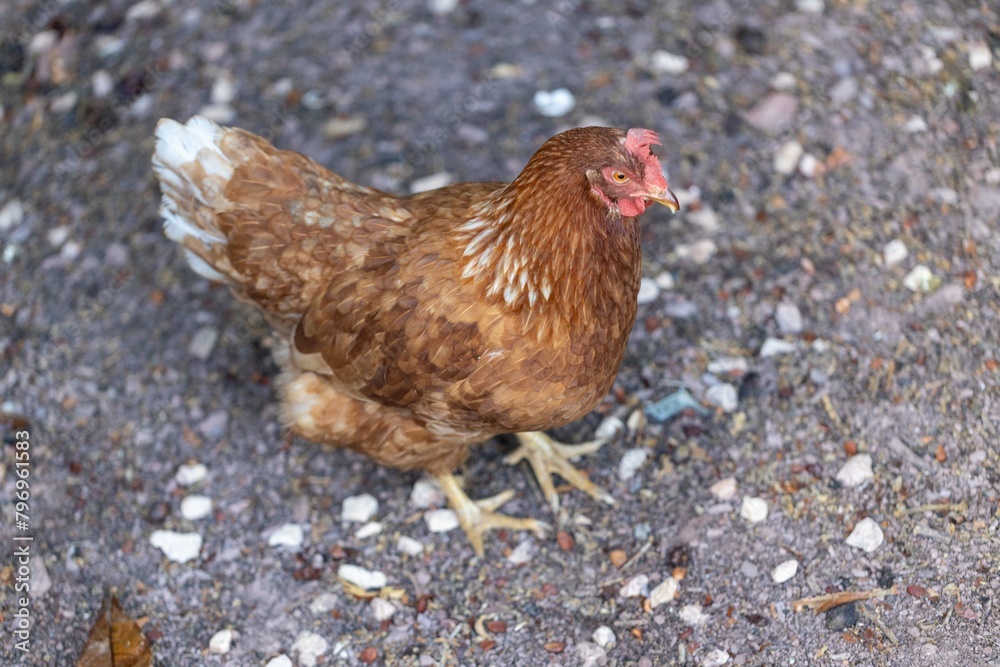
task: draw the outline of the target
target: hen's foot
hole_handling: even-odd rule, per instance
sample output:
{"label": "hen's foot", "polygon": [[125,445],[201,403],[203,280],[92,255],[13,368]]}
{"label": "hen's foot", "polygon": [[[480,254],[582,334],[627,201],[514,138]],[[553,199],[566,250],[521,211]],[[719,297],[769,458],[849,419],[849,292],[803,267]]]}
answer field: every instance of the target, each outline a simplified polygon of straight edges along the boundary
{"label": "hen's foot", "polygon": [[465,493],[453,474],[449,473],[435,477],[458,517],[459,523],[465,532],[476,554],[482,557],[484,553],[483,536],[486,531],[493,529],[528,530],[542,537],[550,526],[534,519],[511,517],[495,511],[514,496],[513,491],[509,490],[488,498],[473,501]]}
{"label": "hen's foot", "polygon": [[552,475],[557,474],[574,487],[587,493],[594,498],[611,505],[615,504],[613,497],[607,492],[595,484],[569,462],[577,457],[595,452],[607,442],[600,439],[576,445],[568,445],[555,441],[543,432],[524,432],[515,434],[521,446],[505,458],[505,463],[514,464],[526,458],[533,469],[544,495],[549,502],[555,514],[559,512],[559,497],[552,480]]}

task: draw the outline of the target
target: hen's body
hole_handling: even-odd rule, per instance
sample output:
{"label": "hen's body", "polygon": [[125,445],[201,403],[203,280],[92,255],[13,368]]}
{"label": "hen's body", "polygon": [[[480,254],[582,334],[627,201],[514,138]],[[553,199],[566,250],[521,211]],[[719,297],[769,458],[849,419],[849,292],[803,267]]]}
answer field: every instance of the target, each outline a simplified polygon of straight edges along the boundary
{"label": "hen's body", "polygon": [[404,199],[355,185],[299,154],[278,150],[254,135],[194,118],[185,126],[165,119],[159,126],[154,168],[161,182],[167,236],[183,245],[194,270],[208,278],[227,282],[238,296],[262,308],[280,340],[276,355],[283,371],[279,382],[284,423],[309,440],[355,449],[386,465],[446,475],[465,460],[470,446],[499,433],[542,430],[570,422],[589,412],[605,396],[615,376],[636,311],[640,258],[637,218],[613,214],[572,166],[584,166],[582,150],[622,150],[624,131],[587,127],[561,134],[545,144],[514,183],[457,184]]}

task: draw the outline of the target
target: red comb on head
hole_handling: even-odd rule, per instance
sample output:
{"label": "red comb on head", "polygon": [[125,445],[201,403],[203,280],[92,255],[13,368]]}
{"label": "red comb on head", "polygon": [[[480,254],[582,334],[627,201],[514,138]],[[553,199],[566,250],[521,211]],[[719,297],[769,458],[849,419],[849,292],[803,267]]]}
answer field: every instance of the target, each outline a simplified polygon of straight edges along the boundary
{"label": "red comb on head", "polygon": [[633,128],[628,130],[624,144],[625,148],[645,165],[645,181],[651,184],[666,188],[668,184],[663,174],[662,167],[659,161],[651,151],[651,145],[663,145],[657,133],[647,129]]}

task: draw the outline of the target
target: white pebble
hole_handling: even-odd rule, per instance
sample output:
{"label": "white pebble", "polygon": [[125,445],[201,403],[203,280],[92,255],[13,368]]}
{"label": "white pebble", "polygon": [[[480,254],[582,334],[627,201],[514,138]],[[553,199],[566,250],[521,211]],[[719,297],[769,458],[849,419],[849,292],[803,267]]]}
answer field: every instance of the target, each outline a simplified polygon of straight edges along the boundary
{"label": "white pebble", "polygon": [[322,615],[327,613],[336,608],[339,603],[339,598],[335,593],[326,592],[318,595],[310,604],[309,608],[311,613],[315,615]]}
{"label": "white pebble", "polygon": [[847,460],[835,476],[836,480],[846,487],[856,487],[874,478],[872,463],[872,457],[866,453],[854,455]]}
{"label": "white pebble", "polygon": [[659,584],[650,591],[649,597],[650,607],[654,609],[661,605],[671,602],[676,596],[679,586],[679,581],[672,576],[668,576]]}
{"label": "white pebble", "polygon": [[351,564],[342,564],[338,569],[338,576],[348,582],[364,590],[376,590],[385,587],[387,583],[387,579],[385,574],[379,571],[368,570],[359,566]]}
{"label": "white pebble", "polygon": [[198,114],[209,120],[219,124],[225,124],[229,123],[235,118],[236,114],[235,109],[228,104],[209,104],[200,108]]}
{"label": "white pebble", "polygon": [[187,520],[192,521],[198,520],[206,517],[212,512],[213,504],[211,498],[198,494],[192,494],[184,498],[181,502],[180,509],[182,517]]}
{"label": "white pebble", "polygon": [[773,159],[774,170],[780,174],[787,175],[791,174],[795,171],[800,159],[804,153],[804,149],[801,143],[795,140],[791,140],[784,143],[777,151]]}
{"label": "white pebble", "polygon": [[857,95],[859,91],[859,85],[857,79],[852,76],[844,76],[830,88],[829,95],[832,102],[836,105],[842,105],[854,99]]}
{"label": "white pebble", "polygon": [[672,290],[675,286],[675,280],[673,276],[670,272],[662,272],[656,276],[655,281],[658,287],[662,290]]}
{"label": "white pebble", "polygon": [[803,329],[803,317],[798,307],[793,303],[787,301],[783,301],[777,305],[775,313],[775,319],[779,329],[784,334],[791,334],[793,335],[801,333]]}
{"label": "white pebble", "polygon": [[214,80],[210,94],[210,98],[213,103],[220,104],[228,104],[235,98],[236,90],[234,82],[229,74],[223,74]]}
{"label": "white pebble", "polygon": [[675,252],[678,258],[684,260],[689,260],[694,263],[699,265],[707,263],[717,252],[718,248],[714,241],[710,239],[702,239],[689,244],[678,244],[675,248]]}
{"label": "white pebble", "polygon": [[911,116],[902,127],[903,130],[908,133],[919,133],[928,131],[929,127],[925,120],[920,115]]}
{"label": "white pebble", "polygon": [[269,660],[264,667],[294,667],[293,663],[289,657],[285,654],[281,654]]}
{"label": "white pebble", "polygon": [[181,533],[169,530],[156,530],[150,537],[150,544],[161,550],[168,560],[178,563],[185,563],[195,559],[199,556],[203,540],[201,535],[193,532],[187,533]]}
{"label": "white pebble", "polygon": [[764,498],[747,496],[743,498],[740,510],[740,516],[744,519],[751,523],[759,523],[765,521],[768,515],[768,508],[766,500]]}
{"label": "white pebble", "polygon": [[687,221],[705,231],[710,233],[718,230],[720,226],[719,217],[712,207],[704,205],[697,209],[686,212],[685,216]]}
{"label": "white pebble", "polygon": [[794,577],[798,570],[799,564],[796,559],[789,559],[774,567],[771,573],[772,580],[776,583],[780,584],[785,582]]}
{"label": "white pebble", "polygon": [[882,531],[877,522],[869,517],[858,522],[853,530],[846,540],[848,545],[862,550],[867,553],[872,553],[878,549],[884,541],[884,536]]}
{"label": "white pebble", "polygon": [[412,194],[433,190],[449,185],[454,181],[454,177],[449,173],[445,171],[441,171],[430,175],[415,179],[410,186],[410,190]]}
{"label": "white pebble", "polygon": [[636,448],[627,451],[622,457],[619,463],[618,472],[619,480],[624,481],[631,480],[646,461],[649,455],[649,451],[644,448]]}
{"label": "white pebble", "polygon": [[299,662],[302,667],[315,667],[318,663],[318,658],[326,653],[329,647],[328,641],[320,635],[309,631],[303,631],[296,638],[292,646],[291,651],[298,654]]}
{"label": "white pebble", "polygon": [[796,0],[795,4],[798,11],[804,13],[821,14],[824,9],[824,0]]}
{"label": "white pebble", "polygon": [[904,286],[910,290],[916,292],[927,292],[932,291],[934,284],[934,275],[927,266],[921,264],[916,266],[904,277],[903,282]]}
{"label": "white pebble", "polygon": [[442,504],[445,500],[444,494],[436,480],[429,478],[422,478],[415,483],[410,495],[409,500],[410,504],[419,509],[427,509]]}
{"label": "white pebble", "polygon": [[199,329],[192,338],[188,350],[190,355],[195,357],[200,360],[204,361],[208,359],[217,341],[219,333],[215,327],[207,326]]}
{"label": "white pebble", "polygon": [[612,415],[605,417],[595,431],[593,436],[597,440],[612,440],[620,434],[624,432],[626,428],[625,423],[617,416]]}
{"label": "white pebble", "polygon": [[141,0],[141,1],[131,5],[126,12],[125,16],[127,20],[143,20],[152,18],[158,15],[162,10],[161,5],[153,0]]}
{"label": "white pebble", "polygon": [[185,464],[180,466],[177,471],[174,478],[177,483],[182,486],[191,486],[200,482],[206,479],[208,471],[206,466],[201,463],[195,463],[193,464]]}
{"label": "white pebble", "polygon": [[627,430],[632,437],[645,429],[647,422],[645,414],[642,409],[635,409],[629,416],[626,423]]}
{"label": "white pebble", "polygon": [[302,525],[297,523],[287,523],[278,527],[269,534],[267,541],[268,545],[272,547],[286,547],[294,549],[300,548],[304,542],[304,530]]}
{"label": "white pebble", "polygon": [[656,300],[659,295],[660,290],[655,281],[649,278],[643,277],[640,282],[639,290],[637,296],[637,303],[640,305],[648,304]]}
{"label": "white pebble", "polygon": [[992,63],[992,54],[988,45],[982,42],[977,42],[969,46],[969,61],[970,67],[974,70],[983,69],[989,67]]}
{"label": "white pebble", "polygon": [[725,413],[731,413],[737,409],[738,405],[738,391],[734,385],[727,383],[721,383],[710,386],[705,392],[705,399],[711,404],[722,409]]}
{"label": "white pebble", "polygon": [[688,58],[682,55],[674,54],[664,50],[657,50],[649,54],[647,63],[650,70],[657,73],[676,75],[685,72],[689,67],[690,63]]}
{"label": "white pebble", "polygon": [[649,579],[647,575],[643,574],[638,574],[628,579],[621,587],[619,593],[622,598],[629,598],[644,597],[648,596],[648,589]]}
{"label": "white pebble", "polygon": [[396,611],[396,607],[390,602],[379,597],[374,597],[369,604],[369,609],[373,617],[376,621],[381,622],[390,619]]}
{"label": "white pebble", "polygon": [[342,504],[341,520],[346,521],[363,523],[369,521],[378,511],[379,504],[376,498],[367,493],[345,498]]}
{"label": "white pebble", "polygon": [[210,638],[208,646],[209,652],[214,654],[225,655],[231,650],[232,643],[234,635],[233,630],[227,628],[217,632]]}
{"label": "white pebble", "polygon": [[361,526],[355,533],[355,537],[358,539],[366,539],[382,533],[383,531],[383,526],[380,522],[372,521]]}
{"label": "white pebble", "polygon": [[803,177],[810,178],[816,175],[819,167],[819,161],[814,155],[807,153],[802,156],[799,162],[798,168],[799,172]]}
{"label": "white pebble", "polygon": [[681,620],[688,625],[693,627],[703,625],[709,620],[709,616],[703,612],[701,604],[690,604],[684,606],[679,610],[678,614]]}
{"label": "white pebble", "polygon": [[70,226],[66,225],[64,226],[58,226],[51,229],[46,233],[46,237],[50,245],[56,248],[60,247],[68,238],[72,230]]}
{"label": "white pebble", "polygon": [[540,90],[536,92],[533,99],[533,103],[537,111],[543,115],[549,117],[560,117],[570,112],[575,106],[575,98],[571,92],[565,88],[560,88],[550,91]]}
{"label": "white pebble", "polygon": [[518,544],[507,557],[508,562],[517,565],[525,564],[531,561],[535,554],[536,550],[533,540],[527,539]]}
{"label": "white pebble", "polygon": [[424,553],[424,545],[420,542],[408,536],[400,536],[396,543],[396,549],[402,553],[412,556],[418,556]]}
{"label": "white pebble", "polygon": [[770,86],[777,91],[786,91],[794,89],[797,84],[797,80],[794,74],[786,71],[782,71],[775,74],[770,81]]}
{"label": "white pebble", "polygon": [[429,0],[428,5],[429,10],[434,14],[439,15],[443,15],[452,12],[457,8],[459,3],[458,0]]}
{"label": "white pebble", "polygon": [[718,376],[735,375],[746,375],[749,371],[749,363],[747,359],[743,357],[722,357],[710,362],[707,367],[708,372]]}
{"label": "white pebble", "polygon": [[436,509],[426,511],[424,515],[425,522],[429,531],[433,533],[442,533],[451,531],[459,526],[459,521],[456,511],[449,509]]}
{"label": "white pebble", "polygon": [[763,358],[795,352],[796,348],[794,344],[778,338],[768,337],[762,346],[759,354]]}
{"label": "white pebble", "polygon": [[729,477],[718,481],[711,485],[709,489],[710,493],[716,498],[721,501],[728,501],[735,497],[737,490],[737,480],[733,477]]}
{"label": "white pebble", "polygon": [[28,49],[28,53],[32,55],[37,55],[44,54],[52,50],[59,41],[59,33],[55,30],[45,30],[34,35],[29,42]]}
{"label": "white pebble", "polygon": [[608,662],[607,653],[605,649],[591,642],[582,641],[576,644],[576,651],[580,667],[604,667]]}
{"label": "white pebble", "polygon": [[57,96],[50,102],[50,109],[53,113],[58,114],[66,113],[74,108],[78,100],[78,94],[74,91],[69,91],[65,93]]}
{"label": "white pebble", "polygon": [[[721,649],[714,649],[708,652],[704,658],[699,662],[699,667],[720,667],[725,664],[728,663],[730,658],[729,653]],[[798,4],[802,4],[803,0],[798,0]],[[822,0],[818,1],[822,4]]]}
{"label": "white pebble", "polygon": [[21,223],[24,218],[24,209],[20,199],[10,199],[0,210],[0,232],[6,231]]}
{"label": "white pebble", "polygon": [[908,250],[904,242],[899,239],[894,239],[886,244],[883,249],[883,260],[886,267],[891,267],[905,260],[908,255]]}
{"label": "white pebble", "polygon": [[612,628],[606,625],[602,625],[595,629],[592,635],[592,638],[595,644],[604,649],[611,649],[617,642],[617,638]]}

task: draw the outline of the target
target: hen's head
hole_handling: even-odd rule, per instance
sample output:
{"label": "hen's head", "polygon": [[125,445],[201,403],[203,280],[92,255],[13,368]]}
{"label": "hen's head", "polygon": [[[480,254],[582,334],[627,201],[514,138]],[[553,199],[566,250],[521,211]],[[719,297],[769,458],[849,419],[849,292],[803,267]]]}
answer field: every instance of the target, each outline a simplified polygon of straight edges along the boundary
{"label": "hen's head", "polygon": [[651,145],[661,145],[658,135],[650,130],[635,128],[625,131],[600,128],[582,128],[586,130],[605,130],[615,141],[604,141],[601,149],[595,150],[585,174],[591,190],[591,194],[613,211],[618,211],[623,217],[633,217],[642,214],[651,201],[662,204],[676,212],[679,207],[678,201],[669,188],[658,159],[651,151]]}

